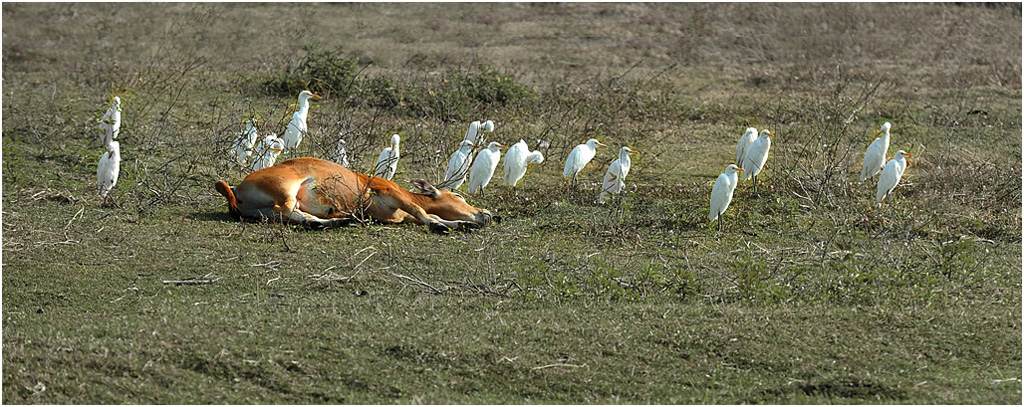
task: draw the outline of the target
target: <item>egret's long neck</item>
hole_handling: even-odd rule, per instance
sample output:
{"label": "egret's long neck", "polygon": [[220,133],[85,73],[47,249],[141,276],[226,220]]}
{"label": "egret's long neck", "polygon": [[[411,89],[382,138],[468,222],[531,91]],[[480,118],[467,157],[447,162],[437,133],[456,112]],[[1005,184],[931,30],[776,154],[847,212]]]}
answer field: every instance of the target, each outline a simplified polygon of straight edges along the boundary
{"label": "egret's long neck", "polygon": [[300,104],[300,106],[298,112],[302,117],[306,117],[309,107],[309,102],[308,98],[303,98],[299,100]]}

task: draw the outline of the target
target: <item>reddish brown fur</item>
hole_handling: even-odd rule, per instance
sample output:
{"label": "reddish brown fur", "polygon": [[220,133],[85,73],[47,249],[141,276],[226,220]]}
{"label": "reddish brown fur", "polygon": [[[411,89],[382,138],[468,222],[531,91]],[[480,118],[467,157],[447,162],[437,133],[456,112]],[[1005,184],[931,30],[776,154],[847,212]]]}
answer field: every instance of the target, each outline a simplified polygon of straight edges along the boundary
{"label": "reddish brown fur", "polygon": [[227,200],[230,212],[235,219],[279,218],[316,227],[338,226],[354,219],[372,218],[380,222],[428,224],[433,231],[441,232],[460,227],[485,227],[491,220],[491,214],[468,204],[459,196],[447,191],[441,191],[422,180],[413,180],[414,185],[423,193],[409,192],[391,181],[353,172],[333,162],[312,158],[296,158],[252,173],[233,189],[225,181],[217,181],[215,187]]}

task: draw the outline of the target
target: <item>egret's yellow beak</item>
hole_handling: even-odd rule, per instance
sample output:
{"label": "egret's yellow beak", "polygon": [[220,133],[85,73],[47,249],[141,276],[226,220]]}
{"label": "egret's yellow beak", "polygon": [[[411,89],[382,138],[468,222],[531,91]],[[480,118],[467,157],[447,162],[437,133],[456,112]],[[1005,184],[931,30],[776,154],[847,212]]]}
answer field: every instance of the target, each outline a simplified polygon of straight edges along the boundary
{"label": "egret's yellow beak", "polygon": [[631,149],[630,154],[637,154],[640,152],[636,150],[632,150]]}
{"label": "egret's yellow beak", "polygon": [[502,145],[498,146],[503,149],[507,149],[510,147],[508,146]]}
{"label": "egret's yellow beak", "polygon": [[313,93],[312,98],[316,99],[320,99],[322,97],[318,94],[314,94]]}
{"label": "egret's yellow beak", "polygon": [[905,153],[905,156],[910,157],[911,157],[914,155],[910,153]]}
{"label": "egret's yellow beak", "polygon": [[746,171],[742,168],[738,168],[737,171],[742,172]]}
{"label": "egret's yellow beak", "polygon": [[599,142],[597,144],[602,147],[607,147],[607,145]]}

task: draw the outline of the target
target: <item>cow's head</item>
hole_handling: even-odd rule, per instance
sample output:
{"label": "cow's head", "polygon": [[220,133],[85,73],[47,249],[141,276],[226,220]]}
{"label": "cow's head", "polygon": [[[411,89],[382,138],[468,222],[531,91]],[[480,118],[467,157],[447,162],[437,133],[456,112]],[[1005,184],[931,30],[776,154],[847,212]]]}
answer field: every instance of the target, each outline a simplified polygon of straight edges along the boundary
{"label": "cow's head", "polygon": [[419,194],[429,198],[429,203],[421,205],[427,213],[437,216],[445,220],[468,222],[470,227],[482,228],[488,226],[492,220],[500,221],[500,218],[493,216],[489,211],[477,208],[467,203],[461,195],[448,191],[439,190],[426,181],[421,179],[411,180],[411,182]]}

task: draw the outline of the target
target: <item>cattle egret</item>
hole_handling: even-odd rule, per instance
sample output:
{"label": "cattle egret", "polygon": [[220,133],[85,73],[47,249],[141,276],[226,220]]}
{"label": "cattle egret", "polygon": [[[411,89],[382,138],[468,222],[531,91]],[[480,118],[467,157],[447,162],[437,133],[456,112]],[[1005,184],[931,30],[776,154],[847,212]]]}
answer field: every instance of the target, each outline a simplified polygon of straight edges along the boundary
{"label": "cattle egret", "polygon": [[294,113],[287,127],[283,137],[284,144],[286,149],[294,149],[298,147],[304,137],[307,133],[307,117],[310,104],[308,99],[319,99],[320,96],[304,89],[298,96],[299,110]]}
{"label": "cattle egret", "polygon": [[375,177],[391,180],[395,174],[400,155],[399,148],[400,138],[399,134],[393,134],[390,140],[390,146],[383,149],[378,158],[375,168]]}
{"label": "cattle egret", "polygon": [[490,120],[486,120],[483,124],[483,130],[487,132],[493,132],[495,129],[495,124],[494,122]]}
{"label": "cattle egret", "polygon": [[890,142],[890,132],[891,124],[886,121],[881,127],[875,138],[866,150],[863,161],[862,171],[858,180],[861,182],[878,174],[882,169],[885,164],[885,159]]}
{"label": "cattle egret", "polygon": [[763,167],[767,160],[768,154],[771,144],[771,137],[775,135],[765,128],[761,132],[758,138],[754,140],[746,150],[744,155],[744,159],[740,168],[744,169],[743,179],[753,179],[754,189],[755,195],[757,191],[757,175],[762,171]]}
{"label": "cattle egret", "polygon": [[544,158],[543,154],[539,151],[530,151],[526,142],[521,139],[520,141],[509,148],[504,159],[504,181],[506,185],[511,185],[517,194],[517,183],[522,179],[526,172],[529,164],[538,164],[543,162]]}
{"label": "cattle egret", "polygon": [[601,191],[599,197],[599,202],[604,203],[612,198],[612,196],[620,193],[625,187],[624,180],[630,171],[631,163],[630,155],[638,153],[637,151],[625,146],[620,149],[618,158],[611,163],[604,177]]}
{"label": "cattle egret", "polygon": [[475,121],[470,124],[464,137],[464,140],[469,141],[476,143],[478,135],[481,129],[481,124],[479,121]]}
{"label": "cattle egret", "polygon": [[486,149],[480,151],[477,155],[472,165],[469,175],[469,182],[467,192],[472,193],[479,191],[482,197],[484,193],[484,189],[488,184],[491,179],[500,159],[500,149],[505,149],[510,148],[497,142],[491,142]]}
{"label": "cattle egret", "polygon": [[280,138],[275,134],[271,134],[263,138],[261,147],[257,151],[261,153],[258,158],[253,161],[253,171],[257,171],[274,165],[278,156],[283,150],[285,145],[284,140]]}
{"label": "cattle egret", "polygon": [[907,167],[906,157],[914,156],[900,149],[895,155],[893,159],[889,160],[881,172],[878,183],[876,197],[876,201],[880,203],[884,197],[888,204],[891,193],[897,185],[901,179],[903,174]]}
{"label": "cattle egret", "polygon": [[109,192],[116,184],[119,173],[120,156],[119,147],[119,142],[115,141],[111,141],[107,152],[102,155],[99,162],[97,172],[98,184],[99,192],[102,197],[106,198]]}
{"label": "cattle egret", "polygon": [[589,139],[585,144],[581,144],[574,147],[567,158],[563,172],[563,178],[568,179],[571,177],[571,182],[574,186],[577,181],[577,176],[587,163],[593,159],[596,154],[596,148],[599,146],[607,146],[594,139]]}
{"label": "cattle egret", "polygon": [[250,118],[246,124],[246,129],[240,132],[232,145],[231,155],[232,159],[228,164],[232,169],[236,164],[239,166],[244,166],[252,156],[256,141],[258,140],[257,123],[262,123],[255,118]]}
{"label": "cattle egret", "polygon": [[710,199],[710,212],[709,221],[714,221],[717,217],[719,232],[724,231],[723,216],[732,199],[734,191],[739,181],[737,171],[742,172],[745,170],[733,164],[729,164],[723,173],[719,175],[713,187]]}
{"label": "cattle egret", "polygon": [[339,138],[336,149],[332,157],[332,161],[341,165],[347,168],[349,167],[349,163],[347,155],[346,147],[347,143],[343,138]]}
{"label": "cattle egret", "polygon": [[477,146],[470,140],[463,139],[460,143],[459,147],[450,157],[444,176],[442,183],[437,187],[442,190],[454,190],[464,183],[469,172],[473,155],[473,151]]}
{"label": "cattle egret", "polygon": [[114,96],[112,99],[111,105],[102,117],[100,125],[101,133],[101,144],[108,150],[110,150],[110,142],[118,138],[121,121],[121,104],[119,96]]}
{"label": "cattle egret", "polygon": [[748,127],[737,143],[736,162],[739,165],[743,165],[745,154],[747,150],[751,143],[755,140],[758,135],[757,129],[753,127]]}

